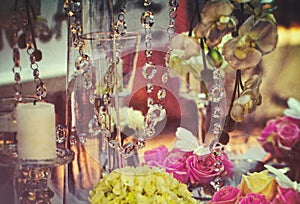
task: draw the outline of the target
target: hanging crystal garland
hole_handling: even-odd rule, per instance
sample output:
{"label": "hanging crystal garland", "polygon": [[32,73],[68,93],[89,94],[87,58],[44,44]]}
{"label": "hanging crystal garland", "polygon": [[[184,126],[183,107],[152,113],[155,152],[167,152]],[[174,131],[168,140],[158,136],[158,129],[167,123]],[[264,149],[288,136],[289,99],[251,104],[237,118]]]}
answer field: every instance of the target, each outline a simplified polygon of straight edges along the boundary
{"label": "hanging crystal garland", "polygon": [[[92,65],[90,56],[84,52],[85,44],[84,40],[80,37],[83,31],[82,18],[82,4],[81,0],[66,0],[64,4],[64,8],[67,15],[69,23],[70,43],[69,47],[73,47],[78,53],[74,63],[75,69],[72,75],[72,79],[69,79],[68,83],[68,94],[70,94],[72,87],[69,86],[72,85],[72,80],[77,78],[79,75],[83,77],[83,84],[84,88],[89,89],[92,87]],[[66,128],[62,125],[58,125],[56,129],[57,141],[62,144],[67,136],[67,132]],[[84,143],[86,140],[87,135],[76,135],[73,134],[69,136],[69,143],[74,146],[78,140]],[[71,128],[71,124],[67,124],[68,126],[68,132],[73,132],[73,129]],[[94,97],[89,100],[94,100]],[[98,124],[96,121],[95,123],[97,126]],[[70,73],[67,73],[69,77]],[[67,114],[70,115],[72,114]]]}
{"label": "hanging crystal garland", "polygon": [[[22,69],[20,65],[20,55],[18,47],[17,46],[13,48],[13,59],[14,65],[12,69],[12,71],[14,75],[15,85],[14,83],[15,98],[17,101],[21,101],[22,99],[22,89],[21,76],[20,72],[21,74]],[[13,38],[17,38],[17,33],[15,33],[14,35],[15,37]]]}
{"label": "hanging crystal garland", "polygon": [[[161,102],[166,96],[166,90],[162,87],[157,93],[157,97],[160,103],[155,103],[153,94],[154,90],[154,85],[152,79],[156,76],[157,70],[156,66],[152,60],[152,56],[153,52],[151,43],[152,37],[151,29],[155,21],[154,14],[151,10],[151,6],[152,0],[145,0],[144,3],[145,10],[141,17],[141,23],[144,28],[145,32],[145,51],[146,62],[144,66],[142,71],[143,77],[147,80],[146,91],[148,95],[147,104],[148,110],[145,117],[145,124],[144,135],[142,135],[137,139],[141,141],[151,138],[155,135],[155,127],[157,123],[163,120],[166,116],[166,111],[164,107]],[[167,78],[165,74],[162,78],[163,83],[167,83]]]}
{"label": "hanging crystal garland", "polygon": [[27,54],[29,55],[30,63],[30,68],[32,69],[33,73],[34,81],[36,85],[35,93],[39,100],[45,99],[47,91],[46,87],[44,83],[40,77],[40,73],[38,64],[35,62],[41,61],[42,59],[42,54],[41,50],[38,49],[37,46],[34,35],[33,21],[32,23],[33,18],[36,18],[35,13],[35,11],[33,10],[29,0],[26,0],[25,2],[27,17],[27,24],[25,28],[24,27],[25,38],[27,45]]}

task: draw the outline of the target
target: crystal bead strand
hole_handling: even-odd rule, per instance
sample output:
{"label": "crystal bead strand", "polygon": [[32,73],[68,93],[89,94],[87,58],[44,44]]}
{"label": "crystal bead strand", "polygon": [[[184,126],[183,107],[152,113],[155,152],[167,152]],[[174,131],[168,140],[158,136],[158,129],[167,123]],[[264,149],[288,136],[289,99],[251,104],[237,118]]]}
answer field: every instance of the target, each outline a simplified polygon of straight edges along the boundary
{"label": "crystal bead strand", "polygon": [[[21,76],[20,72],[21,74],[22,69],[20,65],[20,54],[19,50],[17,46],[16,45],[13,49],[13,59],[14,65],[12,69],[13,75],[14,73],[14,77],[15,85],[14,83],[15,98],[17,101],[21,101],[22,99],[22,89]],[[17,33],[14,34],[14,38],[17,42],[18,35],[17,37]]]}
{"label": "crystal bead strand", "polygon": [[[144,66],[142,71],[143,77],[147,80],[146,91],[148,95],[147,102],[148,110],[146,114],[145,121],[145,126],[144,135],[140,136],[140,140],[142,140],[153,137],[155,134],[155,126],[157,123],[165,118],[166,114],[165,108],[160,104],[155,104],[153,96],[154,86],[152,80],[155,76],[157,72],[157,69],[155,65],[152,61],[152,56],[153,52],[151,44],[152,36],[151,29],[155,21],[154,19],[154,15],[150,8],[151,4],[151,0],[145,0],[144,5],[146,9],[143,13],[141,17],[141,23],[145,30],[145,50],[146,62]],[[161,100],[166,97],[165,93],[167,92],[163,89],[158,91],[158,99]]]}
{"label": "crystal bead strand", "polygon": [[41,50],[38,49],[36,44],[34,34],[34,30],[31,17],[30,9],[31,9],[32,15],[35,16],[34,12],[35,12],[30,5],[30,2],[27,0],[26,3],[27,21],[26,32],[25,32],[27,47],[27,54],[29,55],[30,61],[30,68],[32,69],[33,73],[34,81],[36,85],[36,90],[35,88],[36,96],[37,96],[39,100],[41,100],[46,97],[47,90],[45,85],[41,78],[40,77],[40,73],[38,64],[35,62],[38,62],[42,60],[42,54]]}

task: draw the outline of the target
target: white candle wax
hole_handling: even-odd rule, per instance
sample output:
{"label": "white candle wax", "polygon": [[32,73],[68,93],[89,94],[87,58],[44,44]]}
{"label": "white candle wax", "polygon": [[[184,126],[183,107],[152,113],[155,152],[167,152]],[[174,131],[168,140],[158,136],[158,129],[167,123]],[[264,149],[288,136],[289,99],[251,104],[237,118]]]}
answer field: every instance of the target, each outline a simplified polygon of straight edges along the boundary
{"label": "white candle wax", "polygon": [[16,108],[17,137],[17,145],[18,157],[22,159],[42,160],[45,159],[52,159],[56,158],[56,139],[55,120],[55,116],[54,105],[50,103],[38,102],[36,104],[30,103],[19,104]]}

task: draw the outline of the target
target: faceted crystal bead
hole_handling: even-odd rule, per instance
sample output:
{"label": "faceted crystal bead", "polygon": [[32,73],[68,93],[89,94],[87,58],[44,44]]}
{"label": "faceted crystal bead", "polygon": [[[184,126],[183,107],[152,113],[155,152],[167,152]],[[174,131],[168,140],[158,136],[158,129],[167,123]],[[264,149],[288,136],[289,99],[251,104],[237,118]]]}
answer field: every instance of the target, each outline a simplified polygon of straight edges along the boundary
{"label": "faceted crystal bead", "polygon": [[215,69],[213,72],[213,79],[216,80],[220,79],[221,78],[221,74],[219,69]]}
{"label": "faceted crystal bead", "polygon": [[224,184],[224,183],[223,179],[219,176],[216,176],[218,177],[214,177],[216,178],[210,183],[213,188],[217,191],[221,190],[220,189]]}
{"label": "faceted crystal bead", "polygon": [[143,66],[143,70],[142,73],[145,79],[152,79],[155,75],[157,72],[157,67],[156,69],[155,65],[148,63],[147,63]]}
{"label": "faceted crystal bead", "polygon": [[157,96],[159,100],[163,100],[166,96],[166,90],[164,89],[160,89],[157,94]]}
{"label": "faceted crystal bead", "polygon": [[142,14],[141,19],[141,23],[144,28],[150,28],[153,26],[155,19],[154,21],[154,16],[152,12],[150,11],[146,11]]}
{"label": "faceted crystal bead", "polygon": [[77,139],[76,136],[72,135],[70,135],[69,141],[71,145],[75,145],[77,143]]}
{"label": "faceted crystal bead", "polygon": [[17,83],[18,82],[21,80],[21,76],[20,73],[17,72],[16,74],[15,72],[14,79]]}
{"label": "faceted crystal bead", "polygon": [[121,155],[123,158],[127,158],[131,156],[132,155],[133,155],[135,148],[135,144],[131,142],[127,142],[129,143],[126,143],[122,146],[121,151]]}
{"label": "faceted crystal bead", "polygon": [[87,139],[87,134],[85,133],[80,133],[78,136],[79,140],[82,144],[86,143]]}
{"label": "faceted crystal bead", "polygon": [[154,136],[155,132],[155,128],[153,127],[149,128],[145,128],[145,136],[148,138],[152,138],[150,137]]}
{"label": "faceted crystal bead", "polygon": [[82,27],[80,22],[78,20],[77,22],[73,22],[70,26],[70,30],[73,34],[77,34],[82,32]]}
{"label": "faceted crystal bead", "polygon": [[88,55],[83,54],[83,55],[77,57],[76,61],[75,62],[75,66],[78,74],[80,74],[89,69],[90,67],[90,59]]}
{"label": "faceted crystal bead", "polygon": [[221,133],[222,129],[221,124],[219,123],[214,123],[213,126],[213,133],[217,135]]}
{"label": "faceted crystal bead", "polygon": [[149,108],[148,111],[147,115],[149,115],[153,118],[155,118],[156,122],[162,121],[166,116],[166,111],[164,107],[160,104],[155,104]]}
{"label": "faceted crystal bead", "polygon": [[152,2],[152,0],[144,0],[144,6],[150,6]]}
{"label": "faceted crystal bead", "polygon": [[167,82],[169,78],[168,73],[164,73],[162,76],[162,83],[165,83],[163,84],[167,83]]}
{"label": "faceted crystal bead", "polygon": [[213,112],[213,117],[217,119],[222,117],[224,113],[221,107],[217,106],[218,107],[214,107]]}
{"label": "faceted crystal bead", "polygon": [[62,125],[57,125],[56,130],[56,142],[59,143],[63,143],[65,141],[66,137],[66,128]]}
{"label": "faceted crystal bead", "polygon": [[38,70],[37,68],[33,70],[33,75],[35,78],[39,77],[39,68]]}
{"label": "faceted crystal bead", "polygon": [[83,50],[85,47],[85,42],[83,40],[79,39],[75,39],[73,43],[73,47],[78,50]]}
{"label": "faceted crystal bead", "polygon": [[174,7],[178,7],[179,3],[177,2],[180,0],[169,0],[169,6]]}
{"label": "faceted crystal bead", "polygon": [[39,97],[45,98],[46,96],[46,92],[47,94],[46,90],[47,91],[45,84],[42,82],[40,82],[36,87],[36,95]]}
{"label": "faceted crystal bead", "polygon": [[146,91],[147,93],[151,93],[154,89],[154,85],[152,83],[148,83],[146,87]]}
{"label": "faceted crystal bead", "polygon": [[143,138],[139,138],[136,143],[138,149],[141,149],[145,147],[146,145],[145,140]]}
{"label": "faceted crystal bead", "polygon": [[218,161],[220,160],[216,161],[214,167],[215,167],[215,171],[220,172],[224,171],[224,166],[222,162],[223,161]]}
{"label": "faceted crystal bead", "polygon": [[212,101],[217,103],[220,102],[220,101],[222,98],[224,94],[224,90],[222,86],[219,84],[214,84],[211,88],[210,93],[212,97]]}
{"label": "faceted crystal bead", "polygon": [[88,124],[89,132],[92,136],[96,136],[100,134],[101,130],[101,129],[98,122],[97,117],[93,117],[89,122]]}
{"label": "faceted crystal bead", "polygon": [[147,99],[147,107],[149,107],[154,104],[154,99],[150,97],[148,98]]}
{"label": "faceted crystal bead", "polygon": [[127,25],[126,25],[125,21],[122,21],[118,20],[115,26],[116,32],[121,35],[125,34],[127,29]]}

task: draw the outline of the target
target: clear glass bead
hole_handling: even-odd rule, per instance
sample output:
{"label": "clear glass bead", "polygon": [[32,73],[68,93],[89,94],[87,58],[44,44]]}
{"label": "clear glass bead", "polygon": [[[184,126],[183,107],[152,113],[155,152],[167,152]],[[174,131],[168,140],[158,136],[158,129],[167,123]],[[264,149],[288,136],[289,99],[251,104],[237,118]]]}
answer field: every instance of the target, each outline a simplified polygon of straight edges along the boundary
{"label": "clear glass bead", "polygon": [[77,143],[77,139],[75,135],[70,135],[69,141],[71,145],[75,145]]}
{"label": "clear glass bead", "polygon": [[140,138],[139,138],[136,143],[138,149],[141,149],[145,147],[146,145],[146,143],[144,139]]}
{"label": "clear glass bead", "polygon": [[166,93],[167,95],[165,88],[164,90],[163,88],[159,90],[157,94],[157,96],[159,100],[163,100],[166,96]]}
{"label": "clear glass bead", "polygon": [[118,20],[115,26],[116,32],[121,35],[125,34],[127,29],[127,26],[125,21],[122,21]]}
{"label": "clear glass bead", "polygon": [[167,83],[167,82],[169,78],[169,77],[168,73],[164,73],[162,76],[162,83],[165,83],[163,84]]}
{"label": "clear glass bead", "polygon": [[155,21],[154,18],[154,14],[150,11],[146,11],[142,14],[141,19],[141,23],[144,28],[151,28],[153,25]]}
{"label": "clear glass bead", "polygon": [[152,106],[148,109],[148,111],[147,115],[150,115],[153,119],[154,117],[157,122],[158,122],[163,120],[166,116],[166,111],[164,107],[160,104],[156,104]]}
{"label": "clear glass bead", "polygon": [[219,123],[214,123],[213,126],[213,133],[217,135],[221,133],[222,129],[221,124]]}
{"label": "clear glass bead", "polygon": [[150,97],[148,98],[147,99],[147,107],[149,107],[154,104],[154,99]]}
{"label": "clear glass bead", "polygon": [[73,43],[73,47],[77,50],[83,50],[85,47],[85,42],[83,40],[79,39],[75,39]]}
{"label": "clear glass bead", "polygon": [[212,99],[212,101],[217,103],[220,102],[220,101],[224,95],[224,88],[219,84],[215,84],[211,87],[210,92]]}
{"label": "clear glass bead", "polygon": [[145,136],[146,138],[150,138],[154,136],[155,132],[155,128],[153,127],[149,128],[146,128],[145,131]]}
{"label": "clear glass bead", "polygon": [[216,160],[214,167],[215,167],[215,171],[220,172],[224,171],[224,166],[222,162],[222,161],[218,160],[217,162]]}
{"label": "clear glass bead", "polygon": [[45,84],[43,82],[39,82],[41,83],[37,84],[36,89],[36,95],[39,97],[45,98],[47,93],[47,90]]}
{"label": "clear glass bead", "polygon": [[213,72],[213,79],[216,80],[220,79],[221,78],[221,74],[219,69],[215,69]]}
{"label": "clear glass bead", "polygon": [[85,133],[80,133],[78,136],[79,141],[83,144],[85,144],[87,140],[87,134]]}
{"label": "clear glass bead", "polygon": [[75,62],[75,67],[78,74],[80,74],[89,69],[90,67],[90,59],[88,55],[83,54],[83,55],[77,57],[76,61]]}
{"label": "clear glass bead", "polygon": [[157,71],[157,69],[155,65],[148,63],[147,63],[143,66],[143,70],[142,73],[145,79],[151,79],[156,75]]}
{"label": "clear glass bead", "polygon": [[174,7],[178,7],[179,3],[178,4],[179,0],[169,0],[169,6]]}
{"label": "clear glass bead", "polygon": [[88,126],[89,132],[92,136],[96,136],[100,134],[101,130],[100,126],[98,122],[98,119],[95,117],[94,117],[89,121]]}
{"label": "clear glass bead", "polygon": [[146,91],[147,93],[151,93],[154,89],[154,85],[152,83],[148,83],[146,87]]}
{"label": "clear glass bead", "polygon": [[56,142],[59,143],[59,144],[64,142],[66,138],[66,128],[62,125],[57,125],[56,130]]}
{"label": "clear glass bead", "polygon": [[222,117],[224,114],[224,112],[221,107],[217,106],[218,107],[214,107],[213,112],[213,117],[217,119]]}
{"label": "clear glass bead", "polygon": [[144,0],[144,6],[150,6],[152,2],[152,0]]}

